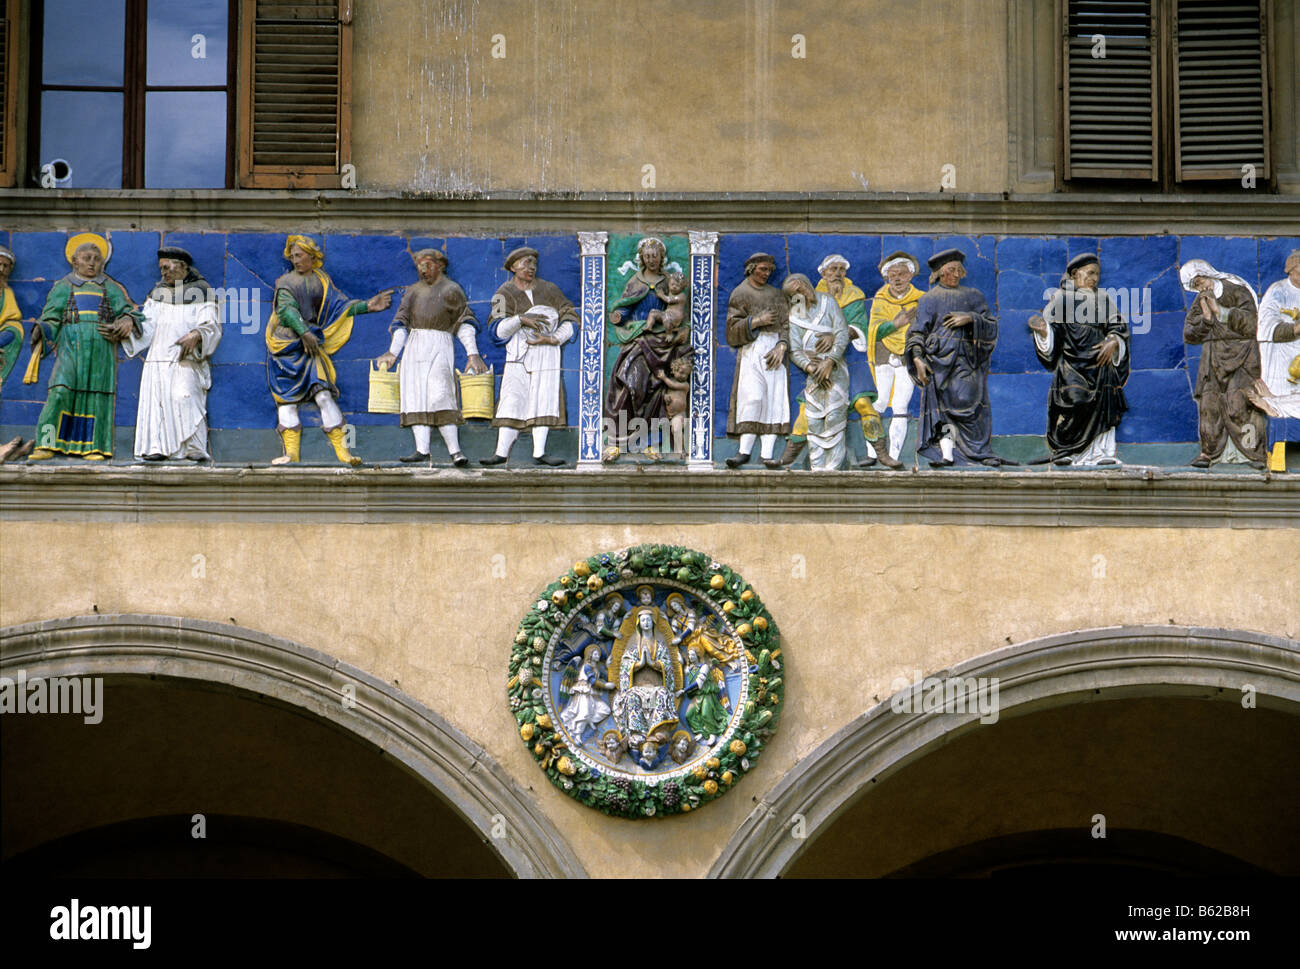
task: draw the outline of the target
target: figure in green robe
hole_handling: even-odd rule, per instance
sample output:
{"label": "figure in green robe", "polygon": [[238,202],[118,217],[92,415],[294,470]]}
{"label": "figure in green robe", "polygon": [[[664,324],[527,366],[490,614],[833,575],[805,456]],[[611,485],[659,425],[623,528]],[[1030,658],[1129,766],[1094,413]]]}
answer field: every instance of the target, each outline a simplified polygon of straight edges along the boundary
{"label": "figure in green robe", "polygon": [[46,403],[39,417],[35,437],[37,446],[29,460],[43,460],[60,453],[99,461],[112,458],[115,417],[117,344],[131,334],[141,332],[141,315],[121,285],[102,272],[110,249],[102,237],[87,234],[69,241],[71,272],[53,285],[37,327],[32,331],[33,351],[37,356],[56,355]]}

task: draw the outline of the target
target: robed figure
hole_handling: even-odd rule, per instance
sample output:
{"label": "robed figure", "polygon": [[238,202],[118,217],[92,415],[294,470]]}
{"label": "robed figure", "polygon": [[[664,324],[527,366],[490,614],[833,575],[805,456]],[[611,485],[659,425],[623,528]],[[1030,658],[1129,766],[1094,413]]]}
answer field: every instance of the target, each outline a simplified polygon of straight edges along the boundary
{"label": "robed figure", "polygon": [[610,658],[610,668],[617,671],[616,689],[612,710],[622,741],[642,766],[649,769],[657,763],[678,723],[678,711],[684,678],[680,654],[674,643],[671,628],[659,609],[651,605],[641,605],[624,619]]}
{"label": "robed figure", "polygon": [[1054,372],[1048,400],[1047,445],[1056,464],[1091,465],[1117,464],[1115,431],[1128,407],[1123,390],[1130,372],[1130,340],[1128,324],[1105,291],[1098,289],[1099,260],[1089,253],[1071,261],[1058,289],[1041,317],[1030,318],[1036,354],[1043,366]]}
{"label": "robed figure", "polygon": [[1197,294],[1185,318],[1184,339],[1187,344],[1203,346],[1193,394],[1198,403],[1200,453],[1191,463],[1193,467],[1209,467],[1213,462],[1250,463],[1262,469],[1266,454],[1266,415],[1251,402],[1255,382],[1261,377],[1261,362],[1257,332],[1258,303],[1252,286],[1236,275],[1219,272],[1204,260],[1194,259],[1183,265],[1179,276],[1186,290]]}
{"label": "robed figure", "polygon": [[190,253],[176,247],[165,247],[158,251],[162,275],[143,306],[142,333],[123,342],[127,356],[135,356],[147,349],[139,393],[135,447],[135,457],[150,460],[175,459],[208,460],[207,393],[211,386],[210,360],[220,341],[222,333],[220,305],[212,288],[193,265]]}
{"label": "robed figure", "polygon": [[998,325],[980,291],[959,284],[965,274],[963,253],[954,249],[939,253],[930,258],[932,288],[918,301],[915,321],[909,328],[905,351],[910,374],[921,389],[918,452],[938,468],[953,465],[955,448],[966,461],[994,466],[1005,462],[991,450],[992,418],[987,382],[989,365],[998,333]]}
{"label": "robed figure", "polygon": [[102,271],[112,251],[106,239],[90,233],[70,239],[65,253],[74,269],[53,285],[37,326],[32,333],[33,355],[37,360],[53,351],[55,359],[47,400],[38,419],[35,439],[38,445],[30,460],[47,459],[58,453],[99,460],[112,458],[115,416],[117,344],[131,335],[140,333],[141,315],[121,285]]}

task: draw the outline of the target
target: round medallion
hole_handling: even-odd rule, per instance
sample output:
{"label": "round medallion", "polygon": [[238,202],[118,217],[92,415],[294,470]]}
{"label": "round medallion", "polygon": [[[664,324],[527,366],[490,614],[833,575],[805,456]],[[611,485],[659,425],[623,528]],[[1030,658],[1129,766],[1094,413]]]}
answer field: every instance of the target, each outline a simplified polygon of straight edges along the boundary
{"label": "round medallion", "polygon": [[783,664],[777,627],[753,589],[736,572],[705,554],[676,546],[644,545],[582,559],[546,588],[519,625],[511,655],[508,685],[509,703],[521,737],[552,781],[569,795],[610,815],[637,819],[691,811],[727,792],[753,766],[777,725],[783,699]]}

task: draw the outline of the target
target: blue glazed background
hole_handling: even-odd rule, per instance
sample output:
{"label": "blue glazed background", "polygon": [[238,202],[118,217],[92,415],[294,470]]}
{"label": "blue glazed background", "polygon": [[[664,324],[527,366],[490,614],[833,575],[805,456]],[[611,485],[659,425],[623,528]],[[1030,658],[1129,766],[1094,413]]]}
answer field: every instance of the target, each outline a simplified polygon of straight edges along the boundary
{"label": "blue glazed background", "polygon": [[[1082,252],[1097,251],[1103,263],[1102,286],[1151,291],[1149,330],[1132,335],[1132,374],[1127,389],[1130,409],[1119,429],[1119,440],[1128,443],[1195,442],[1198,413],[1191,392],[1200,349],[1182,344],[1183,315],[1190,301],[1178,282],[1178,266],[1195,257],[1250,281],[1258,295],[1281,276],[1285,254],[1300,247],[1300,237],[1258,238],[1186,236],[1110,237],[879,236],[734,234],[720,236],[717,264],[715,382],[715,435],[725,428],[735,356],[724,340],[727,295],[743,279],[743,260],[757,250],[774,255],[778,268],[771,281],[776,286],[792,271],[817,279],[816,267],[827,254],[838,251],[850,261],[849,277],[870,297],[883,282],[876,267],[883,255],[902,248],[923,261],[942,248],[958,247],[967,253],[967,284],[981,290],[1001,323],[989,380],[996,436],[1044,434],[1049,376],[1036,361],[1026,321],[1044,306],[1043,291],[1057,285],[1066,260]],[[185,246],[212,286],[243,289],[249,295],[241,309],[252,318],[241,324],[238,307],[229,307],[223,340],[213,360],[213,387],[209,397],[210,427],[223,430],[274,428],[276,414],[266,384],[264,333],[275,279],[288,270],[282,234],[113,231],[109,272],[141,303],[157,276],[155,252],[160,243]],[[481,324],[486,321],[492,294],[508,277],[501,264],[508,250],[527,244],[540,251],[540,276],[556,284],[577,305],[581,300],[579,247],[574,235],[495,238],[327,234],[313,236],[325,249],[325,269],[345,295],[363,299],[382,289],[405,286],[416,279],[409,254],[423,247],[442,249],[450,259],[448,275],[463,287]],[[348,420],[357,425],[397,425],[397,416],[366,413],[368,363],[387,348],[393,309],[360,317],[349,341],[336,356],[342,408]],[[29,334],[52,283],[67,272],[64,232],[0,232],[18,259],[11,282]],[[44,402],[50,366],[47,360],[36,385],[21,384],[29,353],[27,348],[0,391],[0,426],[32,427]],[[119,365],[117,425],[134,426],[141,363],[125,360]],[[569,424],[577,420],[577,335],[563,350]],[[483,357],[500,375],[504,353],[481,326],[478,343]],[[790,368],[792,401],[803,387],[803,374]],[[306,423],[320,423],[314,407],[302,408]],[[863,356],[851,351],[850,366],[865,366]],[[926,289],[924,270],[916,284]]]}

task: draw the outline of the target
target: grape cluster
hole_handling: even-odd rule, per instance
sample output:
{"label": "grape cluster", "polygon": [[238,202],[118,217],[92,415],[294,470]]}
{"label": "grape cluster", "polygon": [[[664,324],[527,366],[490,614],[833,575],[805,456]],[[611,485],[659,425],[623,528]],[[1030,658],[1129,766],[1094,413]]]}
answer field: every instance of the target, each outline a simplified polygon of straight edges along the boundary
{"label": "grape cluster", "polygon": [[663,802],[665,807],[670,810],[677,808],[680,803],[680,789],[676,781],[668,781],[663,788]]}

